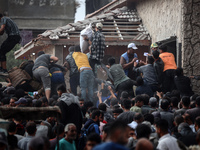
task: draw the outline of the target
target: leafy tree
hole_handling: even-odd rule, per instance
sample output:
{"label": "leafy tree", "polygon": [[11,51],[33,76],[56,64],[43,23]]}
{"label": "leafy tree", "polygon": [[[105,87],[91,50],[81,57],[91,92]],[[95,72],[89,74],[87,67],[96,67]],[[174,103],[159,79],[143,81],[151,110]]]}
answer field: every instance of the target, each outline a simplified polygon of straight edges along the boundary
{"label": "leafy tree", "polygon": [[10,52],[6,54],[7,60],[7,70],[9,70],[16,66],[18,66],[24,61],[26,60],[21,60],[15,59],[14,54],[15,51],[20,49],[21,45],[19,44],[17,44]]}

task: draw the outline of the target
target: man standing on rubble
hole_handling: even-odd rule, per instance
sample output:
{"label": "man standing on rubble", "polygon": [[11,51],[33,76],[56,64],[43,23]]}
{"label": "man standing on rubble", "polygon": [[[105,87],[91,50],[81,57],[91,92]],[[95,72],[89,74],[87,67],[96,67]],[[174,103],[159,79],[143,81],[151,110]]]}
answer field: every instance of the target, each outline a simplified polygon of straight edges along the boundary
{"label": "man standing on rubble", "polygon": [[0,24],[1,22],[0,31],[0,35],[3,35],[5,30],[8,36],[7,39],[3,42],[0,48],[0,64],[1,62],[0,72],[7,73],[6,60],[6,53],[7,53],[14,48],[16,44],[20,42],[21,39],[18,27],[17,26],[10,18],[3,16],[4,15],[0,13]]}
{"label": "man standing on rubble", "polygon": [[95,28],[95,32],[93,38],[91,48],[90,46],[91,54],[89,60],[90,65],[92,68],[93,72],[95,72],[95,64],[101,65],[100,64],[102,60],[103,62],[105,47],[105,38],[101,31],[102,31],[103,26],[100,22],[96,24]]}
{"label": "man standing on rubble", "polygon": [[56,63],[58,60],[58,58],[54,56],[52,56],[48,54],[46,54],[42,51],[41,51],[36,55],[38,55],[37,59],[36,59],[32,70],[33,72],[33,76],[37,79],[41,81],[42,81],[43,87],[45,91],[46,98],[49,100],[51,92],[51,80],[49,70],[49,65],[52,63]]}

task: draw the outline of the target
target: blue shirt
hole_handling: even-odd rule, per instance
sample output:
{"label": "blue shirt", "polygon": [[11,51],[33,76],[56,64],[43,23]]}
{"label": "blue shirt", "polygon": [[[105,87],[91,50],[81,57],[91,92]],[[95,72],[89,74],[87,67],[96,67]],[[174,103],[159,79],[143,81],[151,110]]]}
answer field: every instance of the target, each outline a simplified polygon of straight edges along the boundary
{"label": "blue shirt", "polygon": [[92,149],[94,150],[129,150],[127,148],[122,145],[112,142],[105,142],[107,143],[103,143],[99,145],[97,145],[97,146]]}
{"label": "blue shirt", "polygon": [[[126,63],[129,63],[130,62],[129,59],[127,52],[124,53],[120,56],[123,57],[126,61]],[[128,69],[127,69],[123,71],[125,72],[125,73],[128,77]],[[137,54],[135,53],[134,52],[134,57],[132,58],[138,58]]]}

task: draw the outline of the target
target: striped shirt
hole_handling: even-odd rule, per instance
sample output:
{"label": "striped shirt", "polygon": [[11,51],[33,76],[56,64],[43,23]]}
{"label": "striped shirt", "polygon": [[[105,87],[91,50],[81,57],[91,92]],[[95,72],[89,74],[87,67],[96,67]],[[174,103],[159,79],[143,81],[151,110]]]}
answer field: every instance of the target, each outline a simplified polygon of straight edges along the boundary
{"label": "striped shirt", "polygon": [[4,17],[1,18],[1,25],[5,25],[5,30],[8,35],[8,36],[13,35],[19,35],[19,30],[16,24],[9,18],[4,16]]}
{"label": "striped shirt", "polygon": [[103,34],[99,31],[97,31],[94,33],[91,49],[91,54],[90,58],[93,59],[95,59],[101,61],[103,60],[105,48],[105,38]]}

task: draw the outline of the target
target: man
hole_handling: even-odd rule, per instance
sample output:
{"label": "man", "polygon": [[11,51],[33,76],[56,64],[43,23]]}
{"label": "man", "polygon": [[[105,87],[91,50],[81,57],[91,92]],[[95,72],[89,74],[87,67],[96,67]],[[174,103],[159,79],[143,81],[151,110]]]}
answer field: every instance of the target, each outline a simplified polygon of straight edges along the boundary
{"label": "man", "polygon": [[190,97],[186,96],[183,96],[180,103],[182,106],[182,108],[175,111],[174,116],[181,115],[181,116],[189,109],[190,101]]}
{"label": "man", "polygon": [[15,45],[20,42],[21,39],[18,27],[17,26],[10,18],[3,16],[0,12],[0,21],[1,19],[0,35],[3,35],[5,30],[8,36],[7,39],[3,42],[0,48],[0,60],[1,64],[0,71],[4,73],[7,73],[6,60],[6,53],[7,53],[14,48]]}
{"label": "man", "polygon": [[130,79],[130,78],[126,76],[122,67],[120,64],[115,64],[115,59],[116,58],[112,57],[108,59],[108,66],[110,67],[109,71],[113,79],[114,85],[117,92],[118,90],[118,97],[120,97],[122,92],[125,91],[127,91],[130,97],[133,97],[134,96],[133,89],[133,85],[136,84],[135,82]]}
{"label": "man", "polygon": [[108,140],[106,140],[110,142],[106,142],[99,145],[94,148],[94,150],[104,150],[102,149],[109,150],[116,150],[114,149],[121,150],[128,150],[125,146],[128,142],[129,128],[126,123],[119,120],[118,120],[114,122],[110,125],[110,129],[108,133]]}
{"label": "man", "polygon": [[62,115],[60,121],[64,126],[69,123],[74,123],[76,126],[78,134],[80,133],[82,125],[82,113],[80,108],[79,103],[78,97],[73,95],[74,94],[68,93],[66,92],[66,88],[65,86],[61,84],[57,89],[61,95],[61,96],[57,105],[58,105],[61,111]]}
{"label": "man", "polygon": [[92,111],[92,114],[91,119],[87,119],[89,120],[85,123],[84,128],[88,130],[88,135],[91,133],[96,133],[100,135],[99,127],[100,123],[99,119],[101,116],[100,115],[100,111],[99,110],[96,110]]}
{"label": "man", "polygon": [[153,150],[154,148],[153,149],[153,145],[148,139],[144,138],[140,138],[142,139],[139,139],[136,145],[136,146],[135,150],[145,150],[143,149],[148,150]]}
{"label": "man", "polygon": [[76,48],[75,49],[73,54],[72,55],[72,56],[74,59],[80,73],[80,82],[81,94],[81,98],[85,100],[86,101],[87,101],[86,96],[86,90],[88,90],[88,97],[89,101],[93,102],[93,91],[94,79],[94,75],[92,71],[92,69],[89,63],[87,55],[81,52],[80,50],[80,46],[78,45],[74,47]]}
{"label": "man", "polygon": [[52,56],[48,54],[46,54],[42,51],[40,51],[39,53],[38,51],[38,56],[36,60],[35,61],[32,71],[33,71],[33,76],[38,80],[42,81],[44,90],[45,90],[45,94],[47,99],[49,100],[51,92],[51,78],[49,72],[49,67],[50,63],[56,63],[58,60],[58,58],[54,56]]}
{"label": "man", "polygon": [[130,112],[131,111],[138,113],[142,113],[141,107],[144,105],[144,100],[142,96],[141,95],[137,95],[135,98],[135,104],[132,108],[131,106]]}
{"label": "man", "polygon": [[159,49],[158,50],[158,45],[156,43],[152,43],[150,48],[151,48],[152,51],[158,51]]}
{"label": "man", "polygon": [[191,118],[194,123],[195,118],[198,116],[200,116],[200,96],[197,97],[195,103],[196,101],[196,107],[191,109],[188,109],[186,112],[187,115],[188,113]]}
{"label": "man", "polygon": [[138,71],[141,73],[142,73],[143,77],[147,82],[147,83],[151,88],[153,92],[159,91],[158,90],[158,86],[157,75],[155,70],[153,66],[154,60],[152,56],[148,56],[147,63],[147,64],[140,67],[135,70]]}
{"label": "man", "polygon": [[163,80],[163,76],[164,76],[163,72],[164,68],[164,64],[162,60],[159,56],[160,53],[156,50],[155,51],[154,50],[152,54],[153,54],[154,61],[155,60],[153,65],[155,69],[157,76],[158,83],[160,87],[161,87]]}
{"label": "man", "polygon": [[177,68],[175,71],[175,75],[174,82],[178,91],[180,92],[181,97],[184,96],[192,96],[194,94],[191,87],[191,83],[189,77],[183,75],[183,69],[181,68]]}
{"label": "man", "polygon": [[166,120],[162,119],[160,119],[160,120],[156,122],[156,131],[158,135],[159,139],[157,149],[160,150],[180,150],[177,140],[177,139],[171,136],[170,135],[168,132],[168,122]]}
{"label": "man", "polygon": [[159,56],[162,60],[164,64],[164,71],[163,69],[164,76],[163,85],[162,83],[163,87],[163,91],[164,93],[169,92],[171,92],[174,88],[175,90],[174,75],[174,70],[177,69],[177,68],[174,55],[171,53],[167,52],[167,46],[161,46],[160,48],[159,46],[160,52],[161,54]]}
{"label": "man", "polygon": [[[77,132],[76,127],[73,123],[70,123],[66,125],[64,131],[65,129],[65,137],[59,141],[59,150],[76,150],[75,140],[77,136]],[[56,149],[54,150],[57,150],[57,146]]]}
{"label": "man", "polygon": [[95,72],[95,64],[101,65],[100,64],[100,62],[103,61],[105,48],[105,38],[101,31],[102,31],[103,26],[102,23],[97,23],[95,27],[95,31],[92,42],[91,49],[90,47],[91,52],[89,60],[90,61],[90,65],[92,68],[93,72]]}
{"label": "man", "polygon": [[163,99],[161,102],[161,107],[162,111],[160,111],[160,114],[161,118],[167,120],[168,122],[169,129],[172,129],[173,125],[174,118],[174,114],[170,112],[169,111],[170,104],[168,100],[167,99]]}
{"label": "man", "polygon": [[15,107],[16,106],[15,102],[17,102],[17,98],[16,97],[12,97],[10,100],[9,106],[11,107]]}
{"label": "man", "polygon": [[128,46],[127,52],[126,52],[122,54],[120,59],[120,63],[122,66],[126,75],[130,78],[135,80],[135,77],[133,69],[134,65],[138,64],[136,63],[137,57],[138,57],[136,53],[134,53],[136,49],[138,49],[134,43],[130,43]]}
{"label": "man", "polygon": [[77,95],[77,88],[80,83],[79,82],[80,78],[80,74],[77,67],[75,62],[72,56],[72,55],[74,52],[74,50],[75,46],[70,46],[69,49],[69,53],[66,58],[66,63],[65,61],[64,65],[69,71],[70,69],[70,81],[69,79],[70,84],[70,88],[73,94],[76,95]]}
{"label": "man", "polygon": [[23,138],[19,141],[18,142],[18,147],[21,149],[25,150],[29,150],[29,149],[28,145],[31,139],[35,136],[37,129],[36,128],[36,124],[33,122],[28,122],[26,125],[26,131],[28,134],[29,135]]}

